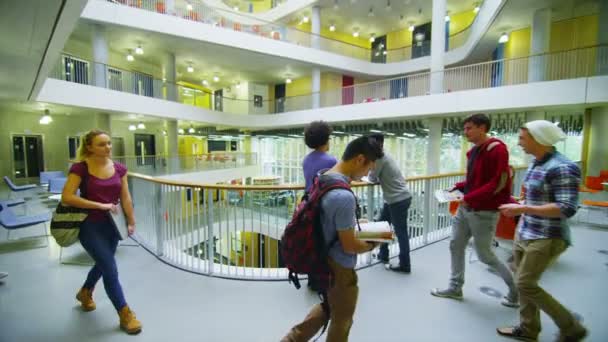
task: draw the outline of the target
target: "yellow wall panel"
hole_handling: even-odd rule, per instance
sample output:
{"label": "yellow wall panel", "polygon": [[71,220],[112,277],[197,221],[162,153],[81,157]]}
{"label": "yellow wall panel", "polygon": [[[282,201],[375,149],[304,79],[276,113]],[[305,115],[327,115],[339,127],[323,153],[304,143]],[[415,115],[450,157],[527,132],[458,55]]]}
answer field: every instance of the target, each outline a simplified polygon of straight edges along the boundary
{"label": "yellow wall panel", "polygon": [[466,28],[471,25],[475,18],[476,14],[472,9],[468,11],[462,12],[450,15],[450,21],[449,28],[450,36],[460,32]]}
{"label": "yellow wall panel", "polygon": [[530,55],[531,29],[529,28],[525,28],[523,29],[510,32],[509,41],[505,45],[505,58],[511,58],[524,57]]}

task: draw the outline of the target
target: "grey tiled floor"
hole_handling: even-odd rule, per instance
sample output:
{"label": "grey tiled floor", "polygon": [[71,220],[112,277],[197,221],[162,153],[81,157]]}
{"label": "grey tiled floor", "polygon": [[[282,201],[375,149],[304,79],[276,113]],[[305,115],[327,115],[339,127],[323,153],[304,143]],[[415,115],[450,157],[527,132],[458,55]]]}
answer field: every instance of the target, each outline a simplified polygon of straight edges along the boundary
{"label": "grey tiled floor", "polygon": [[[9,271],[9,276],[0,286],[0,341],[278,341],[290,326],[304,317],[311,305],[317,302],[316,297],[304,290],[297,291],[287,282],[250,282],[219,279],[192,274],[165,265],[140,247],[119,247],[117,255],[121,280],[127,300],[144,324],[144,331],[138,336],[128,336],[119,330],[117,317],[100,281],[95,292],[98,310],[88,313],[80,311],[73,297],[89,270],[86,266],[59,265],[57,248],[52,242],[50,247],[0,254],[0,271]],[[504,341],[495,334],[495,327],[516,322],[516,310],[501,306],[498,299],[481,293],[479,289],[484,286],[506,293],[506,286],[479,261],[467,265],[465,300],[460,302],[432,297],[429,293],[430,288],[446,286],[449,264],[448,242],[443,241],[413,252],[413,272],[410,276],[391,273],[378,266],[359,271],[360,296],[350,341]],[[583,318],[592,333],[586,341],[608,341],[607,309],[608,297],[608,255],[597,252],[608,249],[608,231],[580,226],[573,229],[575,243],[543,277],[542,283],[548,291]],[[543,330],[540,341],[552,341],[557,330],[548,317],[543,315]],[[508,249],[499,246],[498,255],[505,259]],[[38,234],[42,229],[36,228],[19,234]],[[81,253],[77,245],[67,255]],[[6,233],[0,229],[0,239],[4,239]]]}

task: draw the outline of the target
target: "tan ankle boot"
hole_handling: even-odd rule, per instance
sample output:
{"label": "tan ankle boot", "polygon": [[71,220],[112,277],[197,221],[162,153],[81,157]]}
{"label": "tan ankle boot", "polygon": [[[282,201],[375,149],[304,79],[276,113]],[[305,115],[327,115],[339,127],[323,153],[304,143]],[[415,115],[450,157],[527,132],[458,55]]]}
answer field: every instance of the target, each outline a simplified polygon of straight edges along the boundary
{"label": "tan ankle boot", "polygon": [[92,297],[93,289],[91,289],[81,288],[79,292],[77,293],[76,298],[81,304],[82,309],[87,312],[92,311],[96,309],[96,305]]}
{"label": "tan ankle boot", "polygon": [[137,320],[135,315],[128,306],[124,306],[119,312],[120,322],[120,326],[123,330],[129,334],[137,334],[141,332],[142,326],[141,322]]}

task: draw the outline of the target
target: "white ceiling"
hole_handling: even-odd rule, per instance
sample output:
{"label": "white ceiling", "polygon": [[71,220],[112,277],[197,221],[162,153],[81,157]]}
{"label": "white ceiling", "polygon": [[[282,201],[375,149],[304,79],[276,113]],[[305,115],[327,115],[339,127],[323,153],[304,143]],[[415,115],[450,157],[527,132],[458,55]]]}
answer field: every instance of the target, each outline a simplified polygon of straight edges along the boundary
{"label": "white ceiling", "polygon": [[26,99],[31,91],[37,75],[39,67],[42,62],[47,44],[53,32],[52,28],[59,13],[62,0],[47,0],[43,1],[33,0],[21,0],[19,1],[0,1],[0,98],[13,98]]}

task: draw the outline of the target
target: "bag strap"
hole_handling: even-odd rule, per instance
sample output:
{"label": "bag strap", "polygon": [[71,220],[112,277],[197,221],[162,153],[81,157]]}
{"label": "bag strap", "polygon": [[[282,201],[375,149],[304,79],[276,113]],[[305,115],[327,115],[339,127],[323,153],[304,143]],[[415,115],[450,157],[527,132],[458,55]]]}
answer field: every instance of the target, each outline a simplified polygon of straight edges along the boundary
{"label": "bag strap", "polygon": [[87,197],[88,177],[89,179],[88,164],[85,162],[87,161],[83,161],[81,162],[84,167],[85,173],[84,171],[83,177],[81,177],[80,191],[81,197],[86,199]]}

